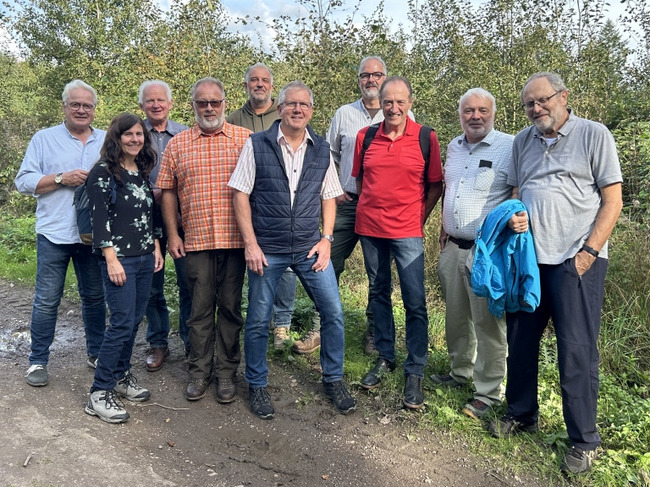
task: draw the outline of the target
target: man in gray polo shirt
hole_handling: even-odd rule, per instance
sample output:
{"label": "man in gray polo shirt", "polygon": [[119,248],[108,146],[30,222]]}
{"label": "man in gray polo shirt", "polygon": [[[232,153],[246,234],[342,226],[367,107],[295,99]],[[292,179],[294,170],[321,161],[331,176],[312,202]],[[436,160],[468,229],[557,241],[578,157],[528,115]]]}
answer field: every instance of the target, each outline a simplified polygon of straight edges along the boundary
{"label": "man in gray polo shirt", "polygon": [[506,183],[511,161],[513,136],[493,129],[496,107],[495,98],[483,88],[472,88],[459,99],[459,115],[463,134],[452,140],[447,149],[444,176],[445,184],[440,242],[441,250],[438,266],[438,273],[446,306],[445,325],[447,347],[451,360],[450,373],[431,375],[433,382],[443,386],[456,387],[466,383],[472,378],[476,392],[463,408],[462,412],[475,419],[480,419],[496,404],[500,404],[503,393],[502,383],[506,372],[506,357],[507,349],[505,316],[498,318],[489,313],[487,299],[474,295],[466,270],[466,262],[471,253],[477,231],[485,218],[495,207],[510,197],[513,188]]}
{"label": "man in gray polo shirt", "polygon": [[[527,208],[535,243],[541,282],[541,303],[534,313],[519,312],[507,314],[508,356],[508,377],[506,389],[508,408],[505,416],[489,424],[492,436],[505,437],[522,431],[533,432],[538,430],[537,374],[540,339],[551,316],[556,336],[564,418],[571,445],[565,456],[562,468],[572,473],[581,473],[590,469],[601,441],[596,426],[599,357],[597,347],[608,253],[607,242],[622,207],[622,175],[613,137],[604,125],[577,117],[567,106],[568,91],[558,74],[543,72],[532,75],[524,85],[521,95],[522,106],[533,125],[523,130],[516,136],[513,147],[513,158],[508,183],[515,187],[513,195],[519,197]],[[510,220],[510,227],[517,232],[526,231],[526,214]]]}

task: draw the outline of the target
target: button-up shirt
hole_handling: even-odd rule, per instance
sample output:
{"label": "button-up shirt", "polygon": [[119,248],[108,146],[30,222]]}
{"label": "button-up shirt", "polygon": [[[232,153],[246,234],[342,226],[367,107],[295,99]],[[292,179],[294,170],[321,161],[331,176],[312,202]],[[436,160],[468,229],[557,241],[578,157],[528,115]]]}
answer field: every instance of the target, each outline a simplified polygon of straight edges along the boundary
{"label": "button-up shirt", "polygon": [[456,238],[473,241],[476,237],[476,232],[489,212],[512,195],[512,187],[507,184],[508,171],[511,163],[513,136],[492,129],[478,144],[468,144],[464,134],[453,139],[447,149],[444,171],[445,190],[443,203],[442,222],[444,230],[447,234]]}
{"label": "button-up shirt", "polygon": [[251,132],[247,129],[224,122],[222,128],[214,134],[204,134],[197,125],[175,136],[168,144],[164,152],[157,184],[161,189],[171,189],[176,190],[180,204],[182,224],[185,235],[185,250],[196,251],[226,248],[243,248],[243,242],[237,226],[232,201],[234,192],[227,185],[240,153]]}

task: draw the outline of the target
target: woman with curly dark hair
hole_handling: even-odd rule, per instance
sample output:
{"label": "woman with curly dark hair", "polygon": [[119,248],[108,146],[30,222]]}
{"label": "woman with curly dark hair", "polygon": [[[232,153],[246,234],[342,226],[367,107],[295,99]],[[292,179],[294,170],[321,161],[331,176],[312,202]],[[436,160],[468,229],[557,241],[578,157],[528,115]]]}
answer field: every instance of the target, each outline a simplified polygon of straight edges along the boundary
{"label": "woman with curly dark hair", "polygon": [[135,337],[148,302],[153,274],[162,268],[163,260],[158,240],[162,235],[161,223],[155,217],[155,202],[148,176],[157,160],[155,151],[151,144],[150,135],[141,118],[133,114],[123,113],[114,118],[107,131],[100,159],[90,172],[86,184],[91,207],[94,252],[101,254],[100,264],[104,282],[105,298],[110,310],[110,325],[107,329],[98,358],[91,393],[84,411],[110,423],[123,423],[130,417],[118,397],[137,402],[144,401],[150,398],[150,392],[139,385],[130,370],[130,361]]}

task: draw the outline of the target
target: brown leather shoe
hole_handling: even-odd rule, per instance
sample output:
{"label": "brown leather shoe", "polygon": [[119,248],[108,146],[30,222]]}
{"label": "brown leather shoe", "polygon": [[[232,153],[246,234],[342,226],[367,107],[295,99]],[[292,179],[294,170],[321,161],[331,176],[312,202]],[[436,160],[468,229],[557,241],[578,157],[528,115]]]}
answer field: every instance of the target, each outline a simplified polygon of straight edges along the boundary
{"label": "brown leather shoe", "polygon": [[149,352],[146,359],[146,367],[149,372],[153,372],[158,370],[162,368],[165,357],[169,355],[169,351],[168,347],[152,347]]}
{"label": "brown leather shoe", "polygon": [[207,387],[210,381],[206,379],[191,379],[188,384],[185,393],[187,400],[192,401],[197,401],[205,396]]}
{"label": "brown leather shoe", "polygon": [[224,404],[234,401],[236,393],[236,387],[233,379],[227,378],[217,378],[217,386],[216,397],[218,402]]}

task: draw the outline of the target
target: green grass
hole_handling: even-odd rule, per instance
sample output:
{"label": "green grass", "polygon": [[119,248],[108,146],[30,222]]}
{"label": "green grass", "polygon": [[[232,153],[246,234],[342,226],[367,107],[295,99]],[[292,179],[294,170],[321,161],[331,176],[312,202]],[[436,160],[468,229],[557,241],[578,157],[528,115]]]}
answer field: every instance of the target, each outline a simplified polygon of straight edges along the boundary
{"label": "green grass", "polygon": [[[569,443],[563,421],[556,357],[555,338],[550,327],[544,337],[540,352],[539,396],[540,412],[540,431],[532,435],[525,434],[506,440],[497,440],[490,437],[483,425],[464,416],[459,410],[472,393],[470,386],[449,390],[435,388],[429,380],[425,381],[426,407],[416,413],[401,409],[401,396],[405,380],[399,369],[388,377],[377,390],[367,392],[357,385],[375,361],[362,353],[362,341],[365,330],[366,278],[359,249],[355,250],[341,278],[341,294],[344,307],[346,329],[345,374],[357,397],[367,396],[356,413],[378,421],[396,423],[408,440],[415,441],[429,431],[454,443],[460,439],[485,460],[485,466],[495,473],[506,472],[537,478],[540,483],[550,485],[603,486],[650,486],[650,272],[650,246],[647,227],[621,219],[610,241],[610,259],[599,344],[601,353],[601,377],[598,424],[603,441],[601,453],[591,472],[584,476],[566,478],[558,469]],[[0,216],[0,277],[33,287],[35,270],[34,217],[9,218]],[[441,299],[435,269],[437,255],[436,238],[429,236],[427,240],[427,286],[430,326],[430,354],[425,374],[446,371],[449,365],[444,338],[444,305]],[[299,286],[291,335],[295,341],[308,329],[312,313],[312,303]],[[316,375],[317,354],[304,357],[285,352],[271,354],[275,361]],[[172,326],[176,327],[178,302],[173,265],[169,259],[166,268],[166,292]],[[403,362],[406,354],[404,347],[404,311],[395,285],[394,304],[397,329],[398,362]],[[66,297],[77,299],[74,273],[70,271],[66,283]],[[315,398],[306,396],[300,400],[304,406]],[[490,414],[495,418],[504,412],[503,407]],[[248,290],[244,289],[244,308]]]}

